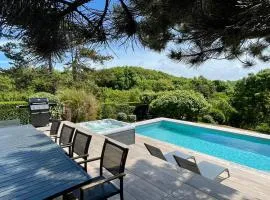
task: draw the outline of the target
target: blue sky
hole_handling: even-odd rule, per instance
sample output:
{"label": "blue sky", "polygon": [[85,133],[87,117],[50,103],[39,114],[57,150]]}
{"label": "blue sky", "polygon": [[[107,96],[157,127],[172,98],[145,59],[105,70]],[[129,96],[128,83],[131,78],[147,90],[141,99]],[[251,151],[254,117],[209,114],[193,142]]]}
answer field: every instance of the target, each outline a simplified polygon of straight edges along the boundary
{"label": "blue sky", "polygon": [[[167,52],[158,53],[148,49],[139,46],[129,47],[120,46],[115,44],[111,44],[111,49],[107,48],[100,48],[100,53],[112,55],[114,59],[106,63],[102,66],[98,65],[92,66],[97,69],[128,65],[129,66],[140,66],[149,69],[153,69],[162,71],[176,76],[191,77],[195,77],[201,75],[209,79],[216,80],[214,79],[225,80],[237,80],[248,75],[250,73],[255,73],[263,69],[270,68],[270,63],[264,63],[258,62],[254,67],[247,69],[243,68],[242,64],[238,61],[216,60],[211,60],[195,68],[196,67],[191,68],[190,66],[180,62],[176,62],[171,60],[166,56]],[[8,61],[2,53],[0,53],[0,67],[8,67]],[[95,0],[91,4],[98,8],[102,8],[105,1]],[[59,69],[62,69],[63,64],[59,63],[55,66]],[[0,45],[6,41],[2,39],[0,41]]]}
{"label": "blue sky", "polygon": [[[167,52],[158,53],[151,50],[136,46],[132,48],[130,47],[127,48],[122,46],[116,45],[111,45],[111,49],[109,48],[100,48],[100,53],[105,54],[111,55],[114,57],[113,60],[106,62],[103,66],[99,65],[92,66],[97,69],[108,68],[118,66],[140,66],[144,68],[151,69],[159,70],[176,76],[191,77],[196,77],[201,75],[209,79],[214,80],[237,80],[248,75],[250,73],[255,73],[263,69],[270,68],[270,63],[262,63],[258,62],[254,67],[247,69],[243,68],[242,64],[238,61],[216,60],[211,60],[197,67],[191,67],[181,62],[177,62],[170,60],[167,56]],[[0,52],[0,67],[7,67],[9,60]],[[64,61],[63,63],[58,63],[56,67],[61,70],[63,66]],[[4,43],[4,40],[0,40],[0,45]]]}

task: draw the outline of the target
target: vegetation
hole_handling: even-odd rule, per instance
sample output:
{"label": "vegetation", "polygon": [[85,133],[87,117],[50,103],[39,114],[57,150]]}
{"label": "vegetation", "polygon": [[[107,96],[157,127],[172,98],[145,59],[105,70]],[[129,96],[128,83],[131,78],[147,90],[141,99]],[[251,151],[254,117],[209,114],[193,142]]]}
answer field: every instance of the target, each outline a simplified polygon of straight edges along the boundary
{"label": "vegetation", "polygon": [[98,107],[98,103],[95,97],[95,96],[90,93],[86,93],[86,92],[82,90],[66,89],[59,92],[59,97],[61,101],[64,105],[64,112],[63,117],[67,120],[75,122],[86,121],[88,121],[96,119],[97,115]]}
{"label": "vegetation", "polygon": [[26,124],[29,122],[29,115],[28,108],[24,108],[18,109],[17,106],[22,105],[27,105],[27,103],[23,101],[11,101],[9,102],[0,102],[0,120],[4,120],[19,119],[21,123]]}
{"label": "vegetation", "polygon": [[243,79],[237,83],[235,89],[235,93],[232,99],[232,104],[237,111],[237,120],[235,125],[237,126],[251,128],[265,132],[269,130],[270,120],[270,114],[269,116],[270,110],[270,70],[264,70],[255,75],[253,73],[248,77]]}
{"label": "vegetation", "polygon": [[190,121],[197,121],[199,117],[203,115],[206,111],[209,106],[202,94],[193,91],[189,91],[179,90],[178,91],[168,92],[161,96],[151,102],[150,107],[150,111],[156,116],[169,117],[179,119],[184,119]]}
{"label": "vegetation", "polygon": [[[241,80],[235,82],[227,81],[211,81],[201,77],[191,79],[172,76],[158,71],[148,70],[138,67],[126,67],[128,66],[99,70],[92,70],[77,74],[77,81],[73,82],[72,69],[68,68],[62,71],[53,70],[50,78],[46,77],[45,69],[41,67],[35,68],[28,67],[22,68],[13,68],[6,70],[2,70],[0,77],[1,82],[0,101],[13,105],[12,101],[27,101],[29,97],[46,97],[57,105],[51,109],[52,116],[57,118],[61,117],[75,122],[106,118],[120,119],[124,121],[133,121],[146,119],[154,117],[165,117],[232,126],[255,130],[266,133],[270,133],[270,120],[269,116],[270,108],[270,70],[266,70],[262,71],[257,74],[251,74],[247,77]],[[6,119],[17,117],[15,106],[13,106],[12,111],[4,112],[2,105],[2,115],[1,119]],[[51,83],[51,77],[57,80],[54,86],[55,90],[52,90]]]}

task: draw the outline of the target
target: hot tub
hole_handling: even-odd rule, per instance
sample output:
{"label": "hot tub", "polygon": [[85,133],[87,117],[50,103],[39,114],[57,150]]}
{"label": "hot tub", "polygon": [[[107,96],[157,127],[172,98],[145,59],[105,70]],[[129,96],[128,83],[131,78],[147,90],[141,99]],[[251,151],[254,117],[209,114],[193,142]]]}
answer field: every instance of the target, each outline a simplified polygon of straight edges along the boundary
{"label": "hot tub", "polygon": [[111,119],[102,119],[104,120],[99,120],[86,122],[78,123],[78,125],[84,128],[89,130],[94,133],[99,134],[105,135],[107,137],[111,138],[120,142],[128,145],[136,143],[135,142],[135,127],[128,123]]}

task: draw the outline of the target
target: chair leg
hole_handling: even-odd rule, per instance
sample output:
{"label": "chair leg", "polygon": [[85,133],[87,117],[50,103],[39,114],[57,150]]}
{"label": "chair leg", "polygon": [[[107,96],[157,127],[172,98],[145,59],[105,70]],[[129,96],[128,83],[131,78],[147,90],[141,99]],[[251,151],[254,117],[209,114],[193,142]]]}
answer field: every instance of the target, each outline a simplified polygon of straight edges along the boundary
{"label": "chair leg", "polygon": [[72,153],[73,154],[71,150],[71,146],[69,146],[68,149],[68,154],[71,158],[72,157]]}
{"label": "chair leg", "polygon": [[120,178],[120,200],[124,200],[123,187],[123,178]]}
{"label": "chair leg", "polygon": [[[84,169],[87,173],[87,163],[85,161],[84,165]],[[85,158],[85,160],[86,160],[86,159]]]}

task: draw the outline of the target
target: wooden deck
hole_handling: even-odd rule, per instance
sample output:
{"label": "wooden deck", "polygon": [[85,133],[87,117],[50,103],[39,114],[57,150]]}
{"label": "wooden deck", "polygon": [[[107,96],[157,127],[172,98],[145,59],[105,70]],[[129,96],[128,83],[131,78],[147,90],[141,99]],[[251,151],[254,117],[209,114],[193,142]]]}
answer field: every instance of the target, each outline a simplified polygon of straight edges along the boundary
{"label": "wooden deck", "polygon": [[[270,182],[270,174],[264,173],[259,173],[258,171],[249,169],[220,159],[198,153],[166,143],[160,141],[137,135],[136,136],[136,144],[128,146],[130,149],[126,165],[126,175],[124,183],[125,199],[130,200],[177,200],[182,199],[186,200],[207,199],[237,199],[246,200],[263,199],[268,200],[270,197],[270,192],[269,188]],[[180,168],[175,165],[165,162],[150,155],[146,150],[143,144],[145,142],[154,145],[162,149],[163,153],[177,150],[194,155],[198,161],[206,160],[212,162],[228,167],[231,173],[231,177],[230,178],[219,183],[210,180],[186,170]],[[104,137],[99,135],[93,135],[89,151],[90,157],[94,157],[100,155],[104,139]],[[88,165],[88,171],[91,176],[95,176],[98,175],[99,162],[94,162]],[[120,198],[117,196],[109,199],[115,200]]]}

